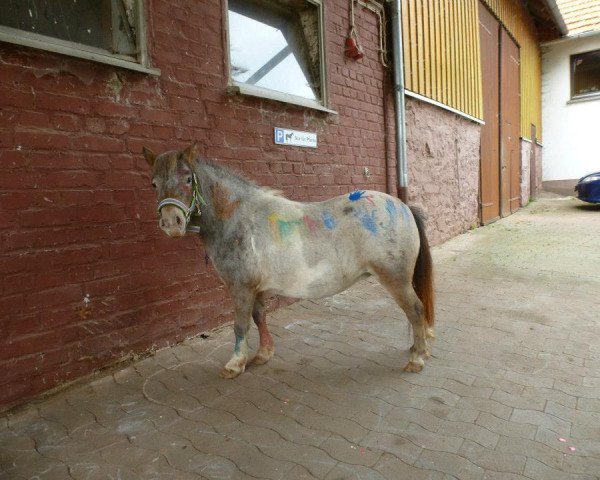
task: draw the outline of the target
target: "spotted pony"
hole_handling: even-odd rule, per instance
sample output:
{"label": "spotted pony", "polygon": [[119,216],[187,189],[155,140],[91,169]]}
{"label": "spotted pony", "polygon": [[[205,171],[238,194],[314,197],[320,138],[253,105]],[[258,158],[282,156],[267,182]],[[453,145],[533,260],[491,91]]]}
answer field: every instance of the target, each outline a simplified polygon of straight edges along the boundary
{"label": "spotted pony", "polygon": [[228,288],[234,305],[234,324],[235,342],[232,356],[221,371],[223,378],[234,378],[244,371],[249,362],[248,336],[252,318],[259,330],[259,349],[252,361],[259,365],[271,359],[274,353],[274,343],[266,322],[265,297],[273,294],[302,299],[324,297],[343,291],[360,279],[373,275],[389,292],[406,314],[413,328],[414,341],[405,371],[420,372],[429,353],[428,340],[433,336],[434,300],[432,261],[421,214],[392,196],[376,191],[357,191],[320,202],[309,203],[291,201],[272,190],[261,187],[222,166],[204,161],[198,158],[196,144],[182,151],[170,151],[157,155],[144,147],[144,156],[152,168],[152,181],[158,200],[159,227],[171,238],[181,237],[190,231],[198,234],[219,275]]}

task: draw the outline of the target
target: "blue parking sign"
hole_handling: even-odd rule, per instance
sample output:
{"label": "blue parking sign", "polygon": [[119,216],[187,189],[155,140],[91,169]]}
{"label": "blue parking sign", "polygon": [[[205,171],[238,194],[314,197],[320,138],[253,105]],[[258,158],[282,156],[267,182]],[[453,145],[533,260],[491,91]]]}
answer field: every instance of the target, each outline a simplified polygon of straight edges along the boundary
{"label": "blue parking sign", "polygon": [[285,133],[284,129],[279,128],[275,128],[274,130],[275,134],[275,143],[278,144],[285,144]]}

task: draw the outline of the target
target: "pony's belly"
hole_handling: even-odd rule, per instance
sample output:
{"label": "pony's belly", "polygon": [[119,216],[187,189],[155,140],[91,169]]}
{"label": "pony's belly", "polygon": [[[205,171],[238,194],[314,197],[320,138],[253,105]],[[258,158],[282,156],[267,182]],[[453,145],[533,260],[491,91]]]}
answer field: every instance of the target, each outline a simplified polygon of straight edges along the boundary
{"label": "pony's belly", "polygon": [[361,278],[369,275],[369,273],[363,270],[353,269],[350,271],[341,269],[326,262],[323,262],[313,267],[308,267],[301,269],[293,274],[276,275],[263,285],[265,290],[269,290],[279,295],[295,298],[300,298],[304,299],[325,297],[336,294],[348,288]]}

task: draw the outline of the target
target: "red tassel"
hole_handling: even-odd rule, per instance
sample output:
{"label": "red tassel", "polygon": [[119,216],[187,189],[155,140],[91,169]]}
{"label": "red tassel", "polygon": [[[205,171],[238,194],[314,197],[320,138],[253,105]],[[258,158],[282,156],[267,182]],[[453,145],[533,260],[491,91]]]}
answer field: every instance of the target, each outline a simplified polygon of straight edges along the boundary
{"label": "red tassel", "polygon": [[346,38],[345,45],[345,55],[350,58],[354,60],[359,60],[363,58],[364,54],[362,50],[355,39],[350,35]]}

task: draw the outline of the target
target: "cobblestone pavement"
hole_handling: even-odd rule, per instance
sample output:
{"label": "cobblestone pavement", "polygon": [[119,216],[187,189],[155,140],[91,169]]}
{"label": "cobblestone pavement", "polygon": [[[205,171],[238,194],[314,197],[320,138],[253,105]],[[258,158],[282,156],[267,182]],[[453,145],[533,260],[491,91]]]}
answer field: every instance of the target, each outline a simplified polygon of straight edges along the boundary
{"label": "cobblestone pavement", "polygon": [[235,380],[221,380],[217,373],[231,353],[233,337],[230,326],[211,333],[208,339],[197,338],[29,406],[0,419],[0,479],[9,479],[311,479],[544,479],[600,479],[600,208],[584,207],[574,199],[543,199],[502,221],[455,238],[433,251],[437,267],[437,336],[432,357],[421,374],[403,373],[410,341],[406,319],[379,285],[368,280],[341,294],[324,300],[299,302],[269,316],[276,343],[276,356],[268,365],[251,367]]}

